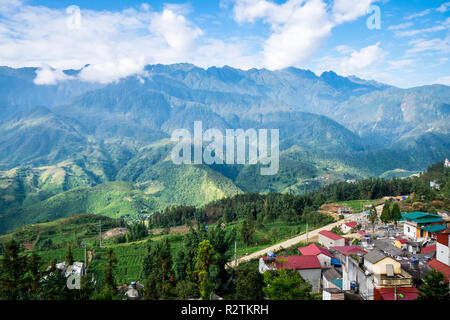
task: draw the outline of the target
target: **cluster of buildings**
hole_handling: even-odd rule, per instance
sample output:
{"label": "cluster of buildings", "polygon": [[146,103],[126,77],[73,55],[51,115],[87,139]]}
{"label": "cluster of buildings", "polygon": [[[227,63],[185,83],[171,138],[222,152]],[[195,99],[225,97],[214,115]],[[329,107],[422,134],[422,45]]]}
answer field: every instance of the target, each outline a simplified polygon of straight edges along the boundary
{"label": "cluster of buildings", "polygon": [[[369,235],[362,230],[357,231],[363,236],[357,245],[351,245],[350,241],[344,237],[329,231],[320,231],[318,237],[318,242],[298,249],[301,255],[276,257],[273,253],[260,259],[259,264],[259,269],[262,274],[268,270],[279,270],[285,268],[295,270],[301,275],[303,279],[311,284],[313,292],[321,292],[324,300],[360,299],[367,300],[415,300],[418,295],[418,286],[425,275],[432,269],[442,272],[450,284],[450,224],[440,216],[422,212],[412,213],[402,213],[403,228],[393,238],[389,233],[376,237]],[[345,234],[356,228],[356,222],[342,224],[341,229]]]}

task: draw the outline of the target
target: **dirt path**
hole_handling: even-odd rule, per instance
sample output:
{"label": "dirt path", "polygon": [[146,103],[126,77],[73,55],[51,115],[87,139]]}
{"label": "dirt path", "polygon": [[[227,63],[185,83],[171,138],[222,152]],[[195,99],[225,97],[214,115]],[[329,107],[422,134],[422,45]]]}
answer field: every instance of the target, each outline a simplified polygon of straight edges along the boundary
{"label": "dirt path", "polygon": [[[290,239],[271,246],[262,250],[256,252],[237,259],[237,265],[247,261],[255,259],[266,254],[271,251],[276,252],[286,248],[288,248],[300,242],[308,240],[306,233],[301,235]],[[365,213],[358,213],[351,216],[345,219],[337,221],[333,223],[312,231],[308,232],[308,238],[310,239],[317,236],[320,231],[327,230],[329,231],[336,226],[338,226],[345,222],[356,221],[359,219],[364,219]],[[378,213],[380,214],[384,205],[380,205],[376,207]],[[236,265],[234,260],[230,262],[229,261],[228,266],[233,267]]]}

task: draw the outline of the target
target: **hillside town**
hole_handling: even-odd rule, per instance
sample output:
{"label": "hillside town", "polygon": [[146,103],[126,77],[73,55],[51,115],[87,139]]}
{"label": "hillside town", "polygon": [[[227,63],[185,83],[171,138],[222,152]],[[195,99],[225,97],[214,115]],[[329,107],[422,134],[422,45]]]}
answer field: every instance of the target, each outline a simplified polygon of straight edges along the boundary
{"label": "hillside town", "polygon": [[305,280],[311,284],[313,292],[322,294],[322,300],[415,300],[418,296],[418,287],[430,270],[442,272],[447,282],[450,282],[450,221],[444,213],[436,215],[425,212],[402,213],[402,217],[397,226],[380,224],[375,228],[364,229],[360,226],[369,225],[364,217],[360,224],[356,222],[346,222],[339,225],[343,235],[324,230],[319,232],[317,242],[298,248],[300,255],[286,256],[278,256],[271,252],[259,259],[259,272],[263,273],[270,270],[292,269],[299,273]]}

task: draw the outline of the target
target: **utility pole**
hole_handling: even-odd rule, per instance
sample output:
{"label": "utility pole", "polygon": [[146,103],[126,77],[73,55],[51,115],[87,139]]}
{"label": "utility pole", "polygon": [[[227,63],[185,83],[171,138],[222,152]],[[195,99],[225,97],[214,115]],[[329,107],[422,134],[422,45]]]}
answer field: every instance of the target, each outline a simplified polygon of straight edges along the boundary
{"label": "utility pole", "polygon": [[84,249],[84,275],[88,274],[87,273],[87,251],[86,253],[87,247],[85,240],[82,244],[82,246]]}
{"label": "utility pole", "polygon": [[235,248],[234,253],[235,259],[235,263],[234,267],[237,267],[237,242],[235,239]]}
{"label": "utility pole", "polygon": [[394,285],[394,300],[397,300],[397,285]]}
{"label": "utility pole", "polygon": [[309,239],[308,236],[308,223],[306,223],[306,235],[307,243]]}

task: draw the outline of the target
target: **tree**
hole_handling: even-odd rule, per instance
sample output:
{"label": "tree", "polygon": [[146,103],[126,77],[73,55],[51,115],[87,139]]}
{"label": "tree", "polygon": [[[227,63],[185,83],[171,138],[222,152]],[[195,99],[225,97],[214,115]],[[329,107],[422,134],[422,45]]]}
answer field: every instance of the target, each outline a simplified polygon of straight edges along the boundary
{"label": "tree", "polygon": [[210,279],[209,268],[215,263],[216,259],[214,249],[211,244],[209,240],[205,240],[200,242],[198,248],[198,253],[196,257],[196,272],[199,282],[200,300],[209,300],[210,295],[214,288],[214,285]]}
{"label": "tree", "polygon": [[385,202],[382,212],[380,217],[382,222],[386,224],[392,221],[392,217],[390,207],[389,202]]}
{"label": "tree", "polygon": [[424,278],[424,283],[419,289],[419,293],[418,300],[446,300],[446,301],[450,300],[450,293],[449,284],[442,273],[432,269]]}
{"label": "tree", "polygon": [[259,273],[258,269],[254,265],[244,264],[245,265],[238,266],[236,272],[237,277],[234,281],[235,289],[235,293],[234,298],[240,300],[261,300],[264,298],[262,289],[264,284],[263,280],[263,276]]}
{"label": "tree", "polygon": [[172,268],[172,261],[170,245],[167,239],[150,245],[146,256],[143,263],[143,274],[147,280],[144,291],[144,298],[151,300],[154,299],[166,299],[173,296],[173,289],[175,281],[175,275]]}
{"label": "tree", "polygon": [[20,255],[21,249],[18,243],[13,240],[6,244],[5,251],[3,257],[0,261],[0,297],[4,299],[15,300],[19,298],[26,290],[26,280],[27,262],[26,257]]}
{"label": "tree", "polygon": [[290,269],[282,269],[276,271],[272,270],[264,272],[264,283],[267,285],[262,289],[264,294],[271,300],[310,300],[312,296],[311,293],[312,286],[302,279],[302,278],[297,272]]}
{"label": "tree", "polygon": [[372,226],[374,232],[375,225],[378,220],[378,216],[377,211],[375,207],[372,207],[369,214],[368,219],[370,222]]}
{"label": "tree", "polygon": [[402,217],[399,206],[397,203],[394,203],[391,214],[392,221],[394,221],[396,228],[397,226],[397,222],[402,219]]}
{"label": "tree", "polygon": [[115,255],[113,249],[109,248],[107,251],[107,263],[104,272],[104,277],[103,290],[100,296],[100,299],[105,300],[110,300],[112,299],[116,289],[116,286],[114,274],[114,270],[118,261],[117,260]]}
{"label": "tree", "polygon": [[248,246],[252,244],[253,242],[254,229],[252,227],[247,221],[248,220],[244,220],[242,224],[240,232],[241,238],[243,240],[244,244]]}
{"label": "tree", "polygon": [[31,257],[28,260],[28,268],[30,275],[30,288],[32,292],[37,292],[40,287],[40,282],[42,275],[42,273],[40,269],[41,267],[41,257],[35,253],[33,253]]}
{"label": "tree", "polygon": [[51,267],[46,273],[45,278],[42,284],[42,290],[40,295],[40,299],[49,300],[68,300],[73,298],[73,294],[75,290],[68,289],[67,284],[67,279],[64,271],[56,268]]}
{"label": "tree", "polygon": [[66,264],[65,265],[67,269],[69,266],[73,265],[74,261],[74,259],[72,253],[71,246],[71,242],[69,241],[68,243],[66,256],[65,261]]}

